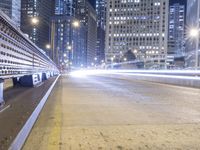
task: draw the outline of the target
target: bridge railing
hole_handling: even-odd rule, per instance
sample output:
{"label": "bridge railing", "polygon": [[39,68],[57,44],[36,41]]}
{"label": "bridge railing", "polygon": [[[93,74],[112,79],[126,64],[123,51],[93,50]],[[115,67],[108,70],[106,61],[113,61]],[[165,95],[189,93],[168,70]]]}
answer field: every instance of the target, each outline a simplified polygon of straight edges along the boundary
{"label": "bridge railing", "polygon": [[50,58],[46,55],[44,51],[37,47],[34,43],[30,41],[28,37],[17,28],[7,16],[1,11],[0,12],[0,79],[8,78],[12,77],[16,77],[25,75],[29,75],[40,72],[40,73],[45,72],[54,72],[58,73],[58,70],[56,66]]}

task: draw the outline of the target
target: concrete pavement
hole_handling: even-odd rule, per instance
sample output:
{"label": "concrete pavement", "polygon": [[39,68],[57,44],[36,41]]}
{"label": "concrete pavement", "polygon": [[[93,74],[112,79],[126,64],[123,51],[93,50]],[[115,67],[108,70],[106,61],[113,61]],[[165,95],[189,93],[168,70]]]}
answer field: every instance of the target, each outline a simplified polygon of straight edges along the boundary
{"label": "concrete pavement", "polygon": [[62,76],[56,85],[30,135],[23,149],[26,150],[55,150],[59,149],[64,150],[76,150],[80,149],[84,150],[107,149],[163,149],[200,149],[200,89],[187,88],[140,81],[128,79],[125,77],[93,76],[82,78],[78,78],[67,76]]}
{"label": "concrete pavement", "polygon": [[7,150],[14,139],[24,125],[24,124],[32,113],[35,108],[38,104],[49,88],[55,80],[55,78],[50,78],[50,79],[46,81],[42,84],[39,86],[34,88],[28,87],[17,86],[15,87],[10,87],[11,83],[11,81],[6,82],[6,87],[7,87],[4,92],[4,99],[6,103],[2,110],[0,112],[0,150]]}

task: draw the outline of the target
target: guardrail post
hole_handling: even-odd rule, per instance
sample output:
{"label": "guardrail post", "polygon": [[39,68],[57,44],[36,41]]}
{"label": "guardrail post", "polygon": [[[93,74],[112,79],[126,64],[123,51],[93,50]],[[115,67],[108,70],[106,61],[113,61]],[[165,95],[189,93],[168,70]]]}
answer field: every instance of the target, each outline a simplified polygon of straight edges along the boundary
{"label": "guardrail post", "polygon": [[3,88],[4,80],[0,79],[0,107],[2,107],[5,103],[3,96]]}

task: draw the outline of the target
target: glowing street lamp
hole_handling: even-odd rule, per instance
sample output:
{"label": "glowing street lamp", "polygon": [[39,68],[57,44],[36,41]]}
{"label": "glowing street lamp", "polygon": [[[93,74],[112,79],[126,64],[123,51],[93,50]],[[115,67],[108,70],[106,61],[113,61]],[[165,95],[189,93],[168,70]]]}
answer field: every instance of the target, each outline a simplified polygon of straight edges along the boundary
{"label": "glowing street lamp", "polygon": [[65,57],[67,57],[67,54],[62,55]]}
{"label": "glowing street lamp", "polygon": [[37,17],[33,17],[31,20],[31,22],[33,25],[37,25],[39,23],[39,19]]}
{"label": "glowing street lamp", "polygon": [[196,54],[195,59],[195,69],[198,69],[199,63],[199,59],[198,61],[199,57],[199,29],[197,28],[191,28],[189,32],[189,35],[190,37],[195,39],[196,41],[196,51],[195,49],[196,53],[195,56]]}
{"label": "glowing street lamp", "polygon": [[67,48],[68,50],[72,50],[72,46],[68,46]]}
{"label": "glowing street lamp", "polygon": [[78,28],[80,26],[80,22],[76,20],[77,21],[73,21],[72,25],[74,26],[72,27]]}
{"label": "glowing street lamp", "polygon": [[124,58],[125,63],[127,60],[127,58]]}
{"label": "glowing street lamp", "polygon": [[137,54],[137,50],[135,48],[134,53],[135,54]]}
{"label": "glowing street lamp", "polygon": [[199,36],[199,30],[196,28],[192,28],[190,31],[189,35],[191,36],[189,37],[196,38]]}
{"label": "glowing street lamp", "polygon": [[49,45],[48,43],[46,46],[46,49],[50,49],[51,47],[50,43]]}

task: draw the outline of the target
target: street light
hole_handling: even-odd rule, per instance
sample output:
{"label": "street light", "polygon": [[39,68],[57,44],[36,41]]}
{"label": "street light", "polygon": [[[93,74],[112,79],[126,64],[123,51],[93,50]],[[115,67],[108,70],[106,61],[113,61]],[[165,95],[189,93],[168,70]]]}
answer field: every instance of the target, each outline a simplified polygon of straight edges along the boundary
{"label": "street light", "polygon": [[68,51],[69,50],[72,50],[72,46],[67,46]]}
{"label": "street light", "polygon": [[189,33],[190,37],[194,38],[198,38],[199,34],[199,30],[196,28],[192,28]]}
{"label": "street light", "polygon": [[136,53],[138,52],[135,48],[134,53],[134,54],[138,54]]}
{"label": "street light", "polygon": [[72,25],[74,26],[72,27],[78,28],[80,26],[80,22],[76,20],[77,21],[73,21]]}
{"label": "street light", "polygon": [[46,50],[46,52],[50,57],[51,51],[50,53],[51,45],[50,44],[46,44],[45,46]]}
{"label": "street light", "polygon": [[199,59],[198,61],[199,57],[198,59],[199,55],[199,29],[197,28],[191,28],[189,32],[189,35],[190,37],[195,39],[196,41],[196,49],[195,52],[196,52],[195,56],[196,54],[195,59],[195,69],[198,69],[199,63]]}
{"label": "street light", "polygon": [[34,17],[31,19],[31,23],[34,25],[38,25],[39,21],[40,20],[36,17]]}
{"label": "street light", "polygon": [[65,52],[63,56],[66,57],[67,57],[67,54]]}
{"label": "street light", "polygon": [[50,44],[46,44],[46,49],[50,49],[51,47],[51,45]]}

